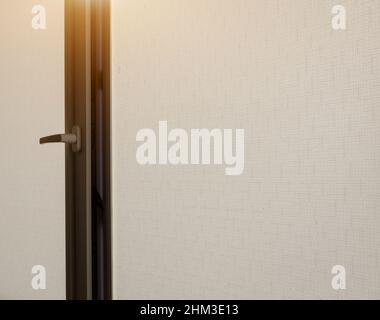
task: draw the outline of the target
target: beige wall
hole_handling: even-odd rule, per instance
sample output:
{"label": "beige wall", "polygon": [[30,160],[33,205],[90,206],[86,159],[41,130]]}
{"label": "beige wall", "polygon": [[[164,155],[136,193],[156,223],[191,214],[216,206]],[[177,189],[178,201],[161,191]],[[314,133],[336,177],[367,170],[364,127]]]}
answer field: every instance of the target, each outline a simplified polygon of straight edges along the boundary
{"label": "beige wall", "polygon": [[[37,2],[30,0],[0,0],[0,135],[2,142],[0,157],[0,299],[65,299],[65,187],[64,146],[60,145],[39,146],[39,137],[64,131],[64,0],[42,0]],[[43,265],[47,272],[47,290],[37,291],[33,290],[31,285],[32,275],[31,271],[34,265]],[[44,5],[47,11],[47,29],[37,31],[32,28],[32,7],[37,4]]]}
{"label": "beige wall", "polygon": [[[260,298],[380,298],[380,41],[380,2],[376,0],[199,0],[112,0],[112,104],[114,272],[114,292],[116,298],[178,299],[203,298],[251,299]],[[245,128],[245,170],[242,176],[226,177],[221,166],[141,166],[136,163],[136,132],[142,128],[157,128],[158,120],[168,120],[169,128]],[[346,6],[348,22],[346,31],[334,31],[331,26],[331,9],[336,3]],[[334,291],[331,286],[331,268],[339,263],[347,269],[347,291]]]}

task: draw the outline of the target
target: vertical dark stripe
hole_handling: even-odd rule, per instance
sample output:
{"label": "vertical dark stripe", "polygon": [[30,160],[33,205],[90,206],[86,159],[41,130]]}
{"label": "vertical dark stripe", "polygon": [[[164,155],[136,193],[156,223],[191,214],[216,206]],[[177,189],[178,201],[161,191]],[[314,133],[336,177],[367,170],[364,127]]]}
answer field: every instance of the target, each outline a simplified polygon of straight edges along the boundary
{"label": "vertical dark stripe", "polygon": [[110,191],[109,148],[110,134],[109,130],[110,126],[109,121],[109,86],[109,45],[108,41],[109,37],[109,1],[99,0],[92,0],[92,44],[91,48],[92,64],[92,162],[92,233],[92,251],[93,257],[92,261],[93,279],[93,299],[111,299],[111,294],[110,257],[111,253],[110,238]]}

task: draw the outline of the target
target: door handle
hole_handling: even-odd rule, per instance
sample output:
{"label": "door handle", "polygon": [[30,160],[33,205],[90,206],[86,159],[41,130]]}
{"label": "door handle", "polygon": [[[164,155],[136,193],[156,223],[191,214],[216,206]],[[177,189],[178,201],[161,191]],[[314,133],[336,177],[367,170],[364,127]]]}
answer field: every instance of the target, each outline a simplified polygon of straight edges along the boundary
{"label": "door handle", "polygon": [[72,133],[64,134],[58,134],[44,137],[40,139],[40,144],[57,143],[62,143],[71,144],[72,146],[72,151],[75,152],[79,152],[81,149],[81,130],[79,126],[74,126],[72,130]]}

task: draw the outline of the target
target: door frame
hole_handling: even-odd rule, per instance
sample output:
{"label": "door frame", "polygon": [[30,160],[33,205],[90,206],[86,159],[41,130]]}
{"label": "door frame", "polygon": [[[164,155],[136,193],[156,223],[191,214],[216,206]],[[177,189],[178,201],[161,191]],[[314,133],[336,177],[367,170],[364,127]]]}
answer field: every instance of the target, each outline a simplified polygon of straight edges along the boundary
{"label": "door frame", "polygon": [[91,0],[65,0],[65,107],[65,126],[66,132],[71,132],[71,128],[75,125],[80,126],[82,137],[82,150],[78,153],[73,153],[70,146],[66,146],[66,297],[70,300],[84,300],[92,298],[92,271],[91,226],[92,205],[91,190],[91,59],[91,39],[90,35],[91,29],[91,16],[90,8]]}
{"label": "door frame", "polygon": [[92,214],[93,219],[92,223],[93,267],[93,299],[100,300],[108,300],[112,299],[112,284],[111,229],[111,147],[110,138],[111,134],[110,101],[110,0],[92,0],[91,17],[91,34],[92,98],[92,189],[93,200],[92,203],[93,207]]}
{"label": "door frame", "polygon": [[110,134],[111,130],[110,105],[110,0],[65,0],[65,122],[66,132],[71,132],[71,128],[75,125],[80,126],[82,131],[82,149],[80,153],[73,153],[70,146],[66,146],[66,282],[67,300],[99,300],[112,299],[111,248],[111,152]]}

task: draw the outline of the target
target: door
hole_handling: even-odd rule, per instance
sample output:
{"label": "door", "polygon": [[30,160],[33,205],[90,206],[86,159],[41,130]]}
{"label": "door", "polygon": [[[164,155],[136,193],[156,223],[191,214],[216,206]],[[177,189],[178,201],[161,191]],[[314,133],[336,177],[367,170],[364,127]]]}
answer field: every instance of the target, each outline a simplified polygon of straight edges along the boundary
{"label": "door", "polygon": [[[87,298],[91,293],[89,244],[90,224],[90,194],[88,186],[90,182],[89,150],[90,140],[89,129],[90,83],[87,76],[89,68],[86,58],[89,54],[87,41],[89,32],[89,1],[42,0],[38,2],[30,0],[5,0],[0,2],[0,134],[4,140],[0,161],[0,299],[46,299]],[[59,142],[63,141],[69,144],[43,144],[39,143]],[[82,146],[78,150],[80,137]]]}

